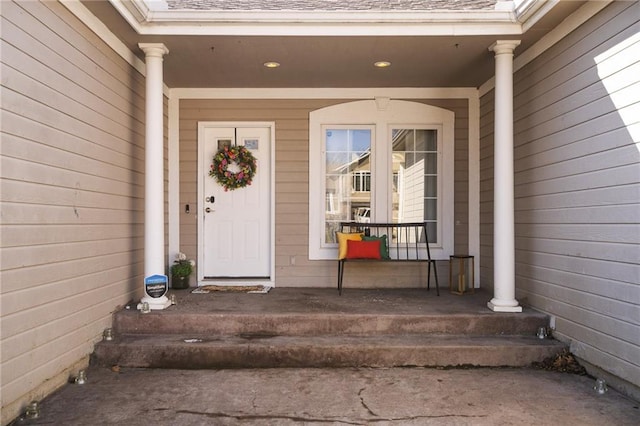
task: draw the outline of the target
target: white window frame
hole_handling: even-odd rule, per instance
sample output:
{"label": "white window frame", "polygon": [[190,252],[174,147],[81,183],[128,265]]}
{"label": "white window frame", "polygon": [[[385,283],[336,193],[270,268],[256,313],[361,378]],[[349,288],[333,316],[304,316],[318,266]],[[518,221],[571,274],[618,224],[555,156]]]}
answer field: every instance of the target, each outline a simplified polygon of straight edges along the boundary
{"label": "white window frame", "polygon": [[[310,112],[309,133],[309,258],[312,260],[337,259],[337,244],[323,246],[325,213],[324,134],[323,129],[332,126],[373,126],[372,155],[371,170],[391,170],[391,148],[387,140],[392,128],[439,128],[439,150],[440,157],[438,175],[439,182],[438,219],[438,243],[430,245],[431,254],[434,259],[448,260],[453,251],[454,235],[453,217],[454,207],[454,112],[445,109],[416,102],[392,100],[387,103],[377,103],[374,99],[343,103]],[[376,174],[376,181],[372,183],[372,202],[371,221],[386,222],[391,211],[387,203],[375,203],[373,195],[379,193],[378,188],[388,188],[387,201],[390,197],[392,173]]]}

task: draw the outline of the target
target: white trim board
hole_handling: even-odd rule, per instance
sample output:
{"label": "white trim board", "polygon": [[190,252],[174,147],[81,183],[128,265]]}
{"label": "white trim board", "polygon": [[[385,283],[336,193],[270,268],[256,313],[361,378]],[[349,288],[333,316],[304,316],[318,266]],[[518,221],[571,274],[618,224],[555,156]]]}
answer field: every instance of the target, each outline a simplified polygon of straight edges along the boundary
{"label": "white trim board", "polygon": [[179,99],[175,98],[169,98],[168,103],[168,174],[167,202],[168,214],[168,252],[167,265],[172,265],[177,255],[180,251],[180,186],[179,163]]}
{"label": "white trim board", "polygon": [[372,99],[384,97],[395,99],[464,99],[478,96],[478,90],[474,88],[394,88],[389,88],[175,88],[170,90],[170,96],[182,99],[351,99],[355,100]]}
{"label": "white trim board", "polygon": [[468,195],[468,254],[474,257],[474,288],[480,288],[480,101],[478,96],[468,98],[469,119],[468,128]]}

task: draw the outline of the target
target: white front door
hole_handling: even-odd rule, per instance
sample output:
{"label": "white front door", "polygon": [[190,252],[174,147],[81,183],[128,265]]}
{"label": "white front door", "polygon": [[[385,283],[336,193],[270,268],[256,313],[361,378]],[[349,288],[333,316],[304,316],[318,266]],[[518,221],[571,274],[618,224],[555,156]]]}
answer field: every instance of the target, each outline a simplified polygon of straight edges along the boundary
{"label": "white front door", "polygon": [[[233,123],[234,127],[222,127],[218,123],[199,123],[199,193],[200,199],[198,204],[199,222],[199,261],[198,274],[199,284],[207,284],[207,280],[238,282],[271,279],[271,222],[271,127],[267,125],[256,127],[250,123],[246,124]],[[238,146],[246,146],[257,160],[257,169],[250,185],[232,190],[227,190],[209,175],[214,156],[223,145]]]}

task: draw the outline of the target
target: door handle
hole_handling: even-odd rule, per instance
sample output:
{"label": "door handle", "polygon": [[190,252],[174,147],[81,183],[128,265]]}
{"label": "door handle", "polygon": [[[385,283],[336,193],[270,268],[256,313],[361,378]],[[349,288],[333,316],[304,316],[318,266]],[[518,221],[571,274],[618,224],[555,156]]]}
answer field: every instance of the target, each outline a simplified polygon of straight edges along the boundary
{"label": "door handle", "polygon": [[205,212],[208,213],[212,212],[213,210],[211,208],[207,207],[206,209],[205,207]]}

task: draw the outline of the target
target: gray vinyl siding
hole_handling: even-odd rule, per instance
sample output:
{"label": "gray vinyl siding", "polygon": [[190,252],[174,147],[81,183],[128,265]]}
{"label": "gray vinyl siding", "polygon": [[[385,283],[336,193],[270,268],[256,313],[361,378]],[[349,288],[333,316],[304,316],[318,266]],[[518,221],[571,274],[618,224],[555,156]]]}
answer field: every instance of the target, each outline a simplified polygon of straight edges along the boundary
{"label": "gray vinyl siding", "polygon": [[[349,100],[252,100],[203,99],[199,100],[181,100],[179,109],[180,179],[180,249],[193,259],[197,256],[197,193],[197,121],[275,121],[275,239],[276,286],[291,287],[332,287],[336,285],[336,263],[331,261],[310,261],[308,256],[309,214],[309,113],[314,110]],[[468,186],[468,100],[451,99],[447,100],[425,100],[421,102],[451,110],[455,112],[455,218],[459,223],[455,231],[455,248],[461,252],[468,252],[468,198],[466,193]],[[369,265],[349,281],[352,286],[387,287],[403,283],[416,283],[413,265],[373,267]],[[447,264],[443,261],[439,276],[445,285],[448,274]],[[185,204],[190,204],[190,214],[185,213]],[[295,265],[291,264],[291,257],[295,257]],[[352,265],[354,269],[362,265]]]}
{"label": "gray vinyl siding", "polygon": [[[638,126],[638,114],[626,125],[613,100],[623,93],[627,108],[640,108],[640,73],[630,71],[640,66],[637,35],[640,30],[640,2],[614,2],[532,62],[517,72],[514,77],[516,265],[516,295],[520,302],[553,315],[556,319],[556,336],[571,343],[572,351],[581,358],[635,385],[640,386],[640,154],[628,126]],[[492,137],[493,92],[482,98],[481,204],[483,277],[492,273],[487,251],[490,246],[492,186]],[[615,45],[621,50],[615,56],[624,60],[615,94],[609,93],[599,74],[597,59]],[[628,39],[635,37],[635,47]]]}
{"label": "gray vinyl siding", "polygon": [[111,314],[116,308],[141,295],[143,268],[144,158],[144,78],[57,2],[2,1],[1,169],[1,311],[2,425],[19,414],[29,400],[41,398],[66,382],[87,360],[103,329],[111,325]]}

